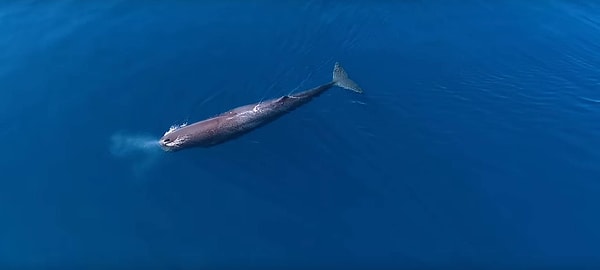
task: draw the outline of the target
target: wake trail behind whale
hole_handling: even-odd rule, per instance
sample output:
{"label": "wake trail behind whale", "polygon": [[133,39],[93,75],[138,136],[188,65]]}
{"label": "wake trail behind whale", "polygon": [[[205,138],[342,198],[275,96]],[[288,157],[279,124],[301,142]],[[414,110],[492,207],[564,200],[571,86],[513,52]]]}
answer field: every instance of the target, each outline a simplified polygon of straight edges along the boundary
{"label": "wake trail behind whale", "polygon": [[136,134],[116,133],[111,136],[110,141],[110,150],[111,154],[119,158],[129,159],[133,161],[132,168],[136,177],[141,177],[147,170],[152,168],[155,163],[163,152],[158,141],[155,137],[147,135]]}

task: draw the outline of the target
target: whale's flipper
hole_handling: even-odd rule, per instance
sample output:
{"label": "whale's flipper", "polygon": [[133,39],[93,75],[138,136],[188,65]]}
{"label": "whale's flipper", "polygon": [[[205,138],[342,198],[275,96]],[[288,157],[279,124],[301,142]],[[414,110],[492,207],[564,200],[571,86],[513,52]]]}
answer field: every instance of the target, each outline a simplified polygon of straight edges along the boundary
{"label": "whale's flipper", "polygon": [[363,91],[360,86],[349,78],[348,75],[341,65],[337,62],[336,61],[333,71],[333,81],[336,86],[353,91],[358,93],[362,93]]}

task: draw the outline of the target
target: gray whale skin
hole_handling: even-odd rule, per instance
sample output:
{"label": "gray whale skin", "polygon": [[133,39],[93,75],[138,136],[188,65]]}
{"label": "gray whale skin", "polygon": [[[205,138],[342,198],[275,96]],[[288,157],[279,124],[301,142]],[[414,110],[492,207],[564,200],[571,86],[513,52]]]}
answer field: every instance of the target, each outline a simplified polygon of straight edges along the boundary
{"label": "gray whale skin", "polygon": [[238,107],[213,117],[188,125],[174,126],[168,131],[164,135],[159,141],[160,146],[164,151],[171,152],[194,147],[210,147],[234,139],[268,123],[305,104],[334,86],[360,93],[364,92],[356,83],[349,78],[346,72],[338,62],[336,62],[333,71],[333,77],[332,81],[305,91],[253,104],[250,104]]}

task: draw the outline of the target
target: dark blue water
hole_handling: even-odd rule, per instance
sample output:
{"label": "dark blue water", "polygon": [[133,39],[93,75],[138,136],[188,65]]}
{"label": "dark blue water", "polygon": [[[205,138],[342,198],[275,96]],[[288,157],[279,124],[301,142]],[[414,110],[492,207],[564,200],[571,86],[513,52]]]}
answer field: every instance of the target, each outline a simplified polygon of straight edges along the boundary
{"label": "dark blue water", "polygon": [[[101,1],[8,1],[0,3],[0,139],[2,143],[0,193],[0,265],[7,267],[127,267],[152,266],[162,268],[226,267],[327,266],[443,268],[456,267],[598,267],[600,263],[600,37],[600,5],[589,1],[361,1],[146,1]],[[340,61],[352,78],[366,90],[362,95],[334,88],[308,105],[240,139],[212,148],[163,153],[153,144],[171,125],[197,121],[240,105],[303,90],[329,81],[334,61]]]}

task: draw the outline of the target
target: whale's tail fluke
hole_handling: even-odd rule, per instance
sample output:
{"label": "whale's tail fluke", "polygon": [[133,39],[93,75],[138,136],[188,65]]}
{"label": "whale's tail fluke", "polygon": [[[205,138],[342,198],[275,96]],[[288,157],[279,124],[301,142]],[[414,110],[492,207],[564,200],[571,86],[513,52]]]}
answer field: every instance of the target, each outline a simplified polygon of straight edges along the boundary
{"label": "whale's tail fluke", "polygon": [[333,71],[333,81],[336,86],[349,90],[359,93],[362,93],[363,91],[360,86],[349,78],[348,75],[341,65],[337,62],[336,61]]}

